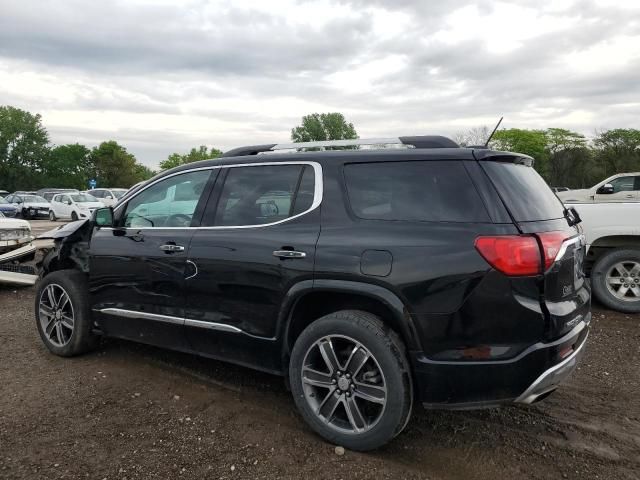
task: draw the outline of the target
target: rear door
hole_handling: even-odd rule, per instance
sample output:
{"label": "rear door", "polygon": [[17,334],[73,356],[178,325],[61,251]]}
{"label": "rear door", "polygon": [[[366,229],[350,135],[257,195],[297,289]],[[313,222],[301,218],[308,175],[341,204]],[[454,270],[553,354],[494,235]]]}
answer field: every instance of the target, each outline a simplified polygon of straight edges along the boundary
{"label": "rear door", "polygon": [[[116,228],[99,228],[92,236],[90,248],[90,286],[91,306],[102,329],[109,335],[127,338],[142,342],[179,349],[187,348],[184,332],[185,283],[187,252],[207,196],[208,181],[212,174],[210,169],[182,173],[161,179],[140,192],[116,210]],[[184,202],[189,204],[189,209],[183,204],[179,212],[174,211],[174,204],[167,200],[169,192],[180,190]]]}
{"label": "rear door", "polygon": [[515,162],[485,160],[480,162],[513,218],[520,231],[524,234],[533,234],[537,236],[543,259],[547,258],[542,282],[540,286],[540,304],[547,321],[546,336],[551,339],[559,337],[578,325],[581,320],[587,320],[590,306],[590,291],[585,281],[584,268],[585,243],[584,238],[575,226],[570,226],[565,216],[565,207],[532,166]]}
{"label": "rear door", "polygon": [[207,355],[270,370],[278,370],[280,351],[276,343],[278,314],[285,295],[294,284],[313,280],[315,250],[320,230],[319,208],[322,192],[322,175],[320,165],[310,162],[280,164],[231,166],[221,169],[219,181],[208,203],[202,227],[198,229],[192,240],[188,258],[189,272],[186,283],[186,333],[192,348]]}

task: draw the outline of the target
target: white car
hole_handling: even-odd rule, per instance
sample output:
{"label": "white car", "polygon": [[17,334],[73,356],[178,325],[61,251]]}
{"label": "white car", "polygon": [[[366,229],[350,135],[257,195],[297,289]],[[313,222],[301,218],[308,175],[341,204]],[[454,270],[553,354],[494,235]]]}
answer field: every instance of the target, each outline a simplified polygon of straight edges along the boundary
{"label": "white car", "polygon": [[40,217],[47,217],[49,214],[50,203],[45,199],[39,195],[26,193],[15,193],[5,197],[5,200],[17,208],[19,214],[26,219],[32,219]]}
{"label": "white car", "polygon": [[94,197],[103,204],[103,206],[107,207],[115,205],[118,201],[127,191],[127,189],[119,188],[96,188],[86,192]]}
{"label": "white car", "polygon": [[621,202],[636,202],[640,201],[640,171],[633,173],[622,173],[614,175],[597,184],[591,188],[557,192],[557,196],[565,203],[598,203]]}
{"label": "white car", "polygon": [[61,193],[54,196],[51,202],[51,208],[49,213],[49,217],[52,222],[58,219],[70,219],[73,221],[91,218],[93,211],[98,208],[102,208],[103,204],[90,194],[86,193]]}

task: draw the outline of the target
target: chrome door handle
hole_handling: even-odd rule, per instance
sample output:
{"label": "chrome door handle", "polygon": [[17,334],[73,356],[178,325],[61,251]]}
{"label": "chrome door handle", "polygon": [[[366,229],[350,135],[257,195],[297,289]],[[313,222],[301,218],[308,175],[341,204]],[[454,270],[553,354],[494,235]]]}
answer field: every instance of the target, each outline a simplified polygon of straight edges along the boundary
{"label": "chrome door handle", "polygon": [[172,244],[164,244],[159,247],[161,251],[170,252],[183,252],[186,248],[183,246]]}
{"label": "chrome door handle", "polygon": [[302,258],[306,257],[306,253],[305,252],[289,250],[277,250],[272,252],[275,257],[284,258],[282,259],[291,258]]}
{"label": "chrome door handle", "polygon": [[625,198],[635,198],[635,195],[631,194],[629,194],[625,196],[627,197]]}

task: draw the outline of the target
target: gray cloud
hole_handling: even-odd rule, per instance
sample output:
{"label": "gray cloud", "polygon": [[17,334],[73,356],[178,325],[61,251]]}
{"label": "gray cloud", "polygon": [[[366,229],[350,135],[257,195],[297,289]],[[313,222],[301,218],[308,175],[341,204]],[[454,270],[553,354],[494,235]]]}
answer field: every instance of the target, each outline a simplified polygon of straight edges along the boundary
{"label": "gray cloud", "polygon": [[[524,0],[509,3],[532,8],[554,18],[571,20],[573,27],[544,31],[510,51],[495,54],[482,40],[490,33],[481,22],[469,26],[474,34],[465,39],[444,40],[447,17],[458,8],[475,4],[480,15],[492,15],[499,5],[491,0],[436,2],[417,0],[335,0],[327,9],[341,9],[334,19],[301,19],[285,9],[260,10],[228,3],[217,6],[197,0],[179,6],[140,4],[125,1],[83,2],[76,0],[45,2],[0,0],[0,71],[17,70],[52,76],[61,84],[71,83],[70,94],[60,97],[23,90],[0,93],[0,101],[34,111],[95,112],[96,118],[105,112],[124,113],[154,119],[154,123],[89,129],[79,124],[49,128],[56,143],[82,141],[92,144],[114,137],[151,166],[170,153],[202,144],[230,147],[239,144],[287,140],[290,128],[299,121],[301,104],[322,110],[343,110],[362,134],[433,133],[452,134],[465,126],[506,114],[506,126],[536,127],[560,125],[590,133],[597,127],[640,126],[636,103],[640,97],[640,58],[635,53],[619,52],[621,61],[611,66],[573,71],[566,66],[566,59],[624,36],[637,40],[640,33],[640,11],[599,5],[596,1],[583,1],[560,10],[552,3]],[[336,84],[333,74],[354,72],[364,65],[393,55],[402,60],[398,66],[377,65],[375,75],[355,77],[351,84]],[[223,125],[209,135],[188,131],[199,120],[214,120]],[[408,20],[399,30],[378,21],[393,13],[403,13]],[[165,118],[190,119],[184,128],[157,126]],[[314,2],[299,0],[296,8],[311,6]]]}

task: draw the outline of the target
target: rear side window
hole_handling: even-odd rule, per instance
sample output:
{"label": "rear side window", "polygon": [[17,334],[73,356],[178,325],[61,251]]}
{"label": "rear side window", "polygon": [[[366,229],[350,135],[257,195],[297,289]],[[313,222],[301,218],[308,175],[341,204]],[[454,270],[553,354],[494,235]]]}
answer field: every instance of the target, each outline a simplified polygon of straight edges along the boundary
{"label": "rear side window", "polygon": [[491,161],[482,161],[481,163],[503,199],[506,206],[516,221],[522,222],[564,218],[564,207],[560,201],[542,177],[532,167],[520,164]]}
{"label": "rear side window", "polygon": [[345,166],[345,179],[351,207],[357,217],[366,219],[439,222],[489,222],[490,220],[483,204],[461,161],[413,161],[411,162],[392,162],[349,164]]}

